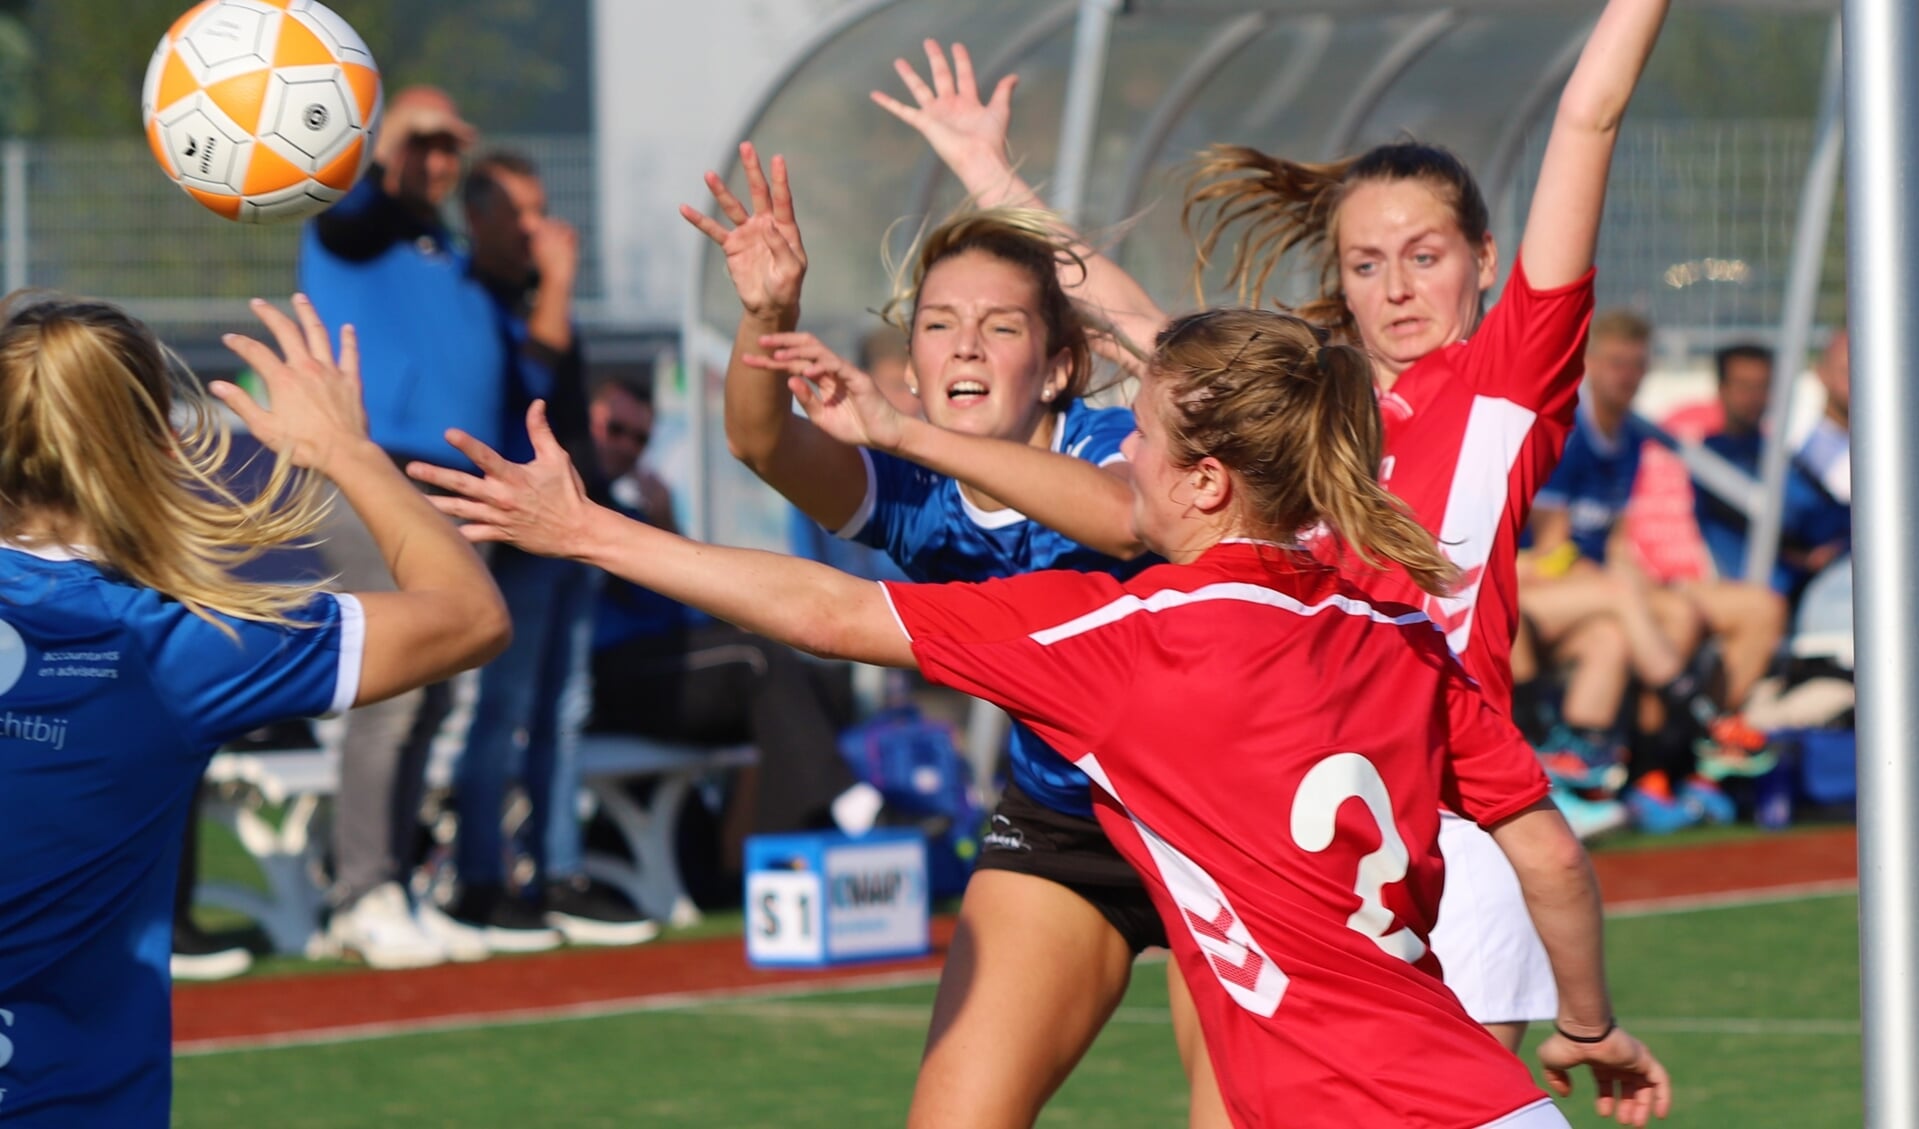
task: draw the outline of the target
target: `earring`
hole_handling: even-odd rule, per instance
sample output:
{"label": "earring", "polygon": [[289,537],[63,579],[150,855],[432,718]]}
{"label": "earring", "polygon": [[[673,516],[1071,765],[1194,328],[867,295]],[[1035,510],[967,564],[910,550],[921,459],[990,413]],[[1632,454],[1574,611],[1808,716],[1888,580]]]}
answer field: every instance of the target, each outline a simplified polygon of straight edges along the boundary
{"label": "earring", "polygon": [[1054,398],[1054,391],[1051,387],[1042,391],[1041,397],[1042,401],[1049,402]]}

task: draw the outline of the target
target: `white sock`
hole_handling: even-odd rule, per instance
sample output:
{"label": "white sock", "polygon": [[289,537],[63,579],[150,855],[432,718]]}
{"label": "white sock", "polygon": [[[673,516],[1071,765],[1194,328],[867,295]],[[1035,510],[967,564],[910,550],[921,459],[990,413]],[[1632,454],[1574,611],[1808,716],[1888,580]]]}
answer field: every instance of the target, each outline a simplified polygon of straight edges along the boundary
{"label": "white sock", "polygon": [[843,833],[856,836],[865,834],[872,829],[883,804],[882,793],[864,781],[852,786],[835,798],[830,807],[832,817],[836,825]]}

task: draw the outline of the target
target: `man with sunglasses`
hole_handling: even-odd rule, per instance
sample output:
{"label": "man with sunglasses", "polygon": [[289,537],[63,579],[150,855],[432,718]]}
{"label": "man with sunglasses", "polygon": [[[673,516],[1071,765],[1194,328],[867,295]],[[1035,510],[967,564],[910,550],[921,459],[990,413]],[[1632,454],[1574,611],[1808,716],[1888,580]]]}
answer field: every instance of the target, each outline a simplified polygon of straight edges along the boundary
{"label": "man with sunglasses", "polygon": [[[874,787],[857,779],[837,750],[837,735],[853,714],[848,673],[843,665],[810,661],[791,648],[719,622],[667,598],[624,581],[608,578],[596,615],[593,664],[594,727],[666,740],[713,744],[754,743],[762,754],[750,780],[743,778],[728,820],[729,835],[748,827],[757,833],[833,827],[854,835],[871,829],[882,817],[882,797]],[[609,482],[614,505],[631,518],[674,530],[673,502],[666,487],[641,461],[655,420],[649,387],[613,378],[596,386],[588,413],[598,459],[593,468]],[[721,869],[738,868],[738,858],[726,857]]]}

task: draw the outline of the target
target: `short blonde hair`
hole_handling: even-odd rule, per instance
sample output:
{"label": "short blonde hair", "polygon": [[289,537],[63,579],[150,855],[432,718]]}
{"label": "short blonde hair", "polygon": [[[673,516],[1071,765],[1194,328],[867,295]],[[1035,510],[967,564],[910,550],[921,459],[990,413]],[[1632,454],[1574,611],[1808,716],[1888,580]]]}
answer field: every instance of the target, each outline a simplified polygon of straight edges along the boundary
{"label": "short blonde hair", "polygon": [[1647,318],[1633,310],[1622,308],[1615,308],[1600,312],[1593,317],[1588,338],[1595,343],[1603,339],[1621,341],[1636,344],[1644,344],[1650,341],[1653,335],[1653,326]]}

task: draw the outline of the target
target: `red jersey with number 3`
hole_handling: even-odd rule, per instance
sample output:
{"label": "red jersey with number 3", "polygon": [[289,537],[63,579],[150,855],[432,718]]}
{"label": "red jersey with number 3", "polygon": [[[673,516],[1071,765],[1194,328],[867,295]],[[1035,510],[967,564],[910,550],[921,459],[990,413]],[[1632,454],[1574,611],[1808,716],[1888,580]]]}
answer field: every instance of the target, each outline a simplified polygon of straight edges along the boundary
{"label": "red jersey with number 3", "polygon": [[1536,494],[1557,464],[1573,424],[1594,297],[1592,271],[1574,283],[1548,291],[1534,290],[1521,262],[1516,262],[1504,293],[1466,340],[1434,352],[1407,369],[1380,398],[1384,455],[1380,479],[1438,539],[1465,579],[1451,597],[1430,597],[1399,570],[1382,573],[1354,563],[1348,574],[1368,593],[1421,607],[1446,632],[1449,643],[1500,710],[1510,710],[1512,644],[1518,618],[1516,551]]}
{"label": "red jersey with number 3", "polygon": [[889,597],[927,677],[1000,705],[1074,760],[1095,782],[1098,815],[1111,840],[1145,878],[1194,994],[1223,1093],[1239,1126],[1479,1126],[1542,1099],[1525,1066],[1470,1019],[1444,985],[1426,944],[1444,880],[1436,833],[1441,803],[1483,824],[1514,814],[1546,796],[1547,782],[1525,742],[1469,679],[1425,614],[1405,605],[1375,603],[1329,568],[1271,543],[1222,543],[1190,565],[1159,565],[1126,582],[1101,574],[1043,572],[973,585],[886,585]]}

